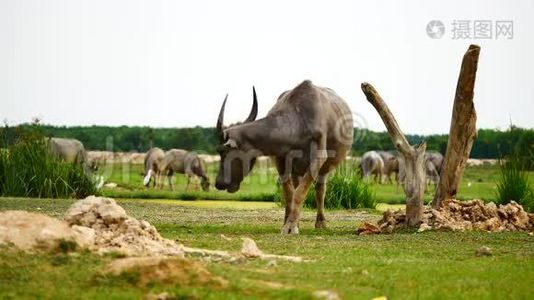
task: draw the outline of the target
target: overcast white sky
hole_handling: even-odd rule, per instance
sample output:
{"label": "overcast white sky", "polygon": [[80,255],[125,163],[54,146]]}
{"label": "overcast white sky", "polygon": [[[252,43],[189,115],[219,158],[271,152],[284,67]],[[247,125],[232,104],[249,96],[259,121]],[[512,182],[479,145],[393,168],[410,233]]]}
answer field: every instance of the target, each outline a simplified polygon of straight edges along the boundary
{"label": "overcast white sky", "polygon": [[[316,84],[332,88],[345,99],[353,110],[366,120],[358,122],[373,130],[386,130],[380,119],[360,90],[360,83],[366,80],[375,86],[390,106],[405,133],[448,133],[453,98],[462,56],[471,42],[482,46],[476,85],[475,100],[480,128],[506,128],[510,122],[523,127],[534,127],[534,1],[249,1],[110,1],[50,0],[46,1],[0,0],[0,119],[12,124],[30,121],[36,115],[46,123],[60,125],[143,125],[162,127],[214,126],[220,105],[225,93],[230,93],[227,109],[227,122],[241,120],[247,116],[251,103],[251,88],[254,83],[258,92],[260,117],[265,115],[281,92],[294,86],[304,79],[310,79]],[[492,40],[452,39],[453,20],[491,20],[494,26]],[[495,21],[513,20],[514,39],[495,38]],[[426,24],[434,19],[443,21],[446,31],[442,39],[430,39],[426,33]]]}

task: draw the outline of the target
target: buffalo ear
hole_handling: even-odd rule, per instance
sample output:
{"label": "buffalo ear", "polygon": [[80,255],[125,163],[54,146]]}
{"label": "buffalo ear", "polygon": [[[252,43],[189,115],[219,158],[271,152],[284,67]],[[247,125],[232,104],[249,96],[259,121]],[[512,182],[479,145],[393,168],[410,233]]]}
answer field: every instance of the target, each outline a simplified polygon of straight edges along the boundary
{"label": "buffalo ear", "polygon": [[233,149],[237,148],[237,142],[233,139],[228,139],[228,141],[223,145],[227,148]]}

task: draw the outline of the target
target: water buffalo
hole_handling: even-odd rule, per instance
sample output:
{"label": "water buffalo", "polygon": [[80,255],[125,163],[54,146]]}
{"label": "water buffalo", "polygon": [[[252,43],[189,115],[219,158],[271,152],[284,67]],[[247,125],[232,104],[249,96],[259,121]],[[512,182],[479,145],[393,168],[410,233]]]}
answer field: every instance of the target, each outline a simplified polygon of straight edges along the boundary
{"label": "water buffalo", "polygon": [[209,191],[209,178],[205,174],[201,161],[197,154],[193,152],[189,152],[185,150],[177,149],[171,149],[165,153],[161,166],[161,174],[167,176],[170,190],[173,190],[172,181],[172,177],[174,173],[185,174],[187,177],[187,183],[186,190],[188,189],[192,175],[198,176],[201,180],[201,186],[204,191]]}
{"label": "water buffalo", "polygon": [[425,163],[427,175],[428,183],[433,182],[435,186],[436,186],[439,181],[440,176],[443,162],[444,158],[442,154],[437,152],[429,152],[425,153],[425,158],[426,162]]}
{"label": "water buffalo", "polygon": [[104,180],[102,176],[94,177],[94,172],[98,170],[98,166],[95,161],[89,161],[84,145],[78,140],[74,139],[60,138],[56,138],[52,137],[47,140],[48,145],[50,152],[57,156],[62,160],[68,163],[75,163],[81,165],[86,175],[93,178],[96,182],[95,186],[98,190],[103,186]]}
{"label": "water buffalo", "polygon": [[361,161],[361,167],[363,178],[368,181],[373,174],[374,176],[374,181],[378,183],[382,183],[382,177],[384,170],[384,162],[380,154],[376,151],[368,151],[362,156]]}
{"label": "water buffalo", "polygon": [[397,156],[391,152],[387,151],[377,151],[378,153],[381,157],[384,163],[383,176],[384,174],[385,182],[388,183],[392,183],[391,176],[392,173],[393,175],[394,173],[396,182],[398,183],[399,164],[399,160]]}
{"label": "water buffalo", "polygon": [[[443,162],[443,156],[441,153],[433,152],[426,152],[425,155],[425,170],[427,178],[427,184],[430,184],[430,182],[434,182],[435,187],[439,181],[440,176]],[[399,165],[398,181],[402,183],[404,182],[405,173],[404,172],[404,164],[403,160],[401,156],[398,157]]]}
{"label": "water buffalo", "polygon": [[316,228],[325,227],[324,206],[324,198],[327,174],[344,160],[352,144],[353,134],[353,124],[351,111],[343,99],[330,89],[313,85],[311,81],[306,80],[294,88],[282,93],[266,117],[256,120],[258,106],[256,93],[253,88],[253,106],[248,118],[242,123],[235,124],[224,128],[223,123],[225,106],[228,95],[224,99],[217,122],[217,130],[219,141],[217,150],[221,158],[216,183],[216,189],[236,192],[244,178],[252,169],[258,156],[266,155],[272,158],[276,166],[286,205],[284,222],[282,233],[298,234],[301,206],[311,185],[315,182],[315,198],[317,206]]}
{"label": "water buffalo", "polygon": [[427,152],[425,156],[426,156],[428,160],[432,162],[436,168],[436,170],[439,172],[437,173],[441,173],[444,157],[441,153],[437,152]]}
{"label": "water buffalo", "polygon": [[161,165],[163,162],[164,156],[165,154],[163,150],[157,147],[149,149],[146,155],[144,161],[144,172],[143,176],[145,176],[143,182],[144,186],[149,186],[151,179],[153,182],[153,187],[157,186],[158,182],[160,183],[160,187],[162,186],[161,173]]}
{"label": "water buffalo", "polygon": [[64,161],[68,163],[75,163],[81,165],[84,169],[87,174],[93,173],[92,171],[96,170],[96,165],[89,162],[84,146],[79,140],[74,139],[60,138],[55,138],[53,137],[48,139],[48,146],[51,152]]}

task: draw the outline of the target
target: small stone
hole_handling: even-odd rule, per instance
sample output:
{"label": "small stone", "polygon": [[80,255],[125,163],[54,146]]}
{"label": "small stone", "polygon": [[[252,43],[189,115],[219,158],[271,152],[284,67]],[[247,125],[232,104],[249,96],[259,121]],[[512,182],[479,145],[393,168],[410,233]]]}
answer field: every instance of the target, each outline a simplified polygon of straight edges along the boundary
{"label": "small stone", "polygon": [[259,249],[253,239],[247,238],[243,238],[243,243],[241,253],[244,256],[248,258],[257,258],[263,255],[263,253]]}
{"label": "small stone", "polygon": [[110,183],[106,183],[105,182],[104,187],[109,188],[116,188],[117,186],[117,184],[113,182],[108,182]]}
{"label": "small stone", "polygon": [[223,240],[227,241],[231,241],[232,239],[228,237],[223,234],[220,234],[220,236]]}
{"label": "small stone", "polygon": [[312,295],[314,299],[331,300],[339,300],[341,299],[337,293],[331,290],[317,290],[319,291],[314,291]]}
{"label": "small stone", "polygon": [[492,252],[491,248],[490,248],[486,246],[482,246],[476,251],[476,255],[479,256],[491,256],[493,255]]}
{"label": "small stone", "polygon": [[156,294],[150,293],[144,296],[143,300],[165,300],[176,299],[176,298],[171,296],[166,292],[162,292],[164,293]]}
{"label": "small stone", "polygon": [[418,231],[418,232],[422,232],[432,229],[432,227],[425,223],[422,223],[419,228]]}

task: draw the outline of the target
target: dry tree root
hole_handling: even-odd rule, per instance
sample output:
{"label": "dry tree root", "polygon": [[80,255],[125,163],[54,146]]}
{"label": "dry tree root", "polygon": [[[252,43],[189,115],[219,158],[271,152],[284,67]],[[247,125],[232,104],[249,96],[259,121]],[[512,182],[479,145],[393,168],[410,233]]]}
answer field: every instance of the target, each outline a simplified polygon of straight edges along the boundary
{"label": "dry tree root", "polygon": [[[513,201],[505,205],[497,205],[492,202],[486,204],[480,200],[464,201],[452,200],[448,200],[442,203],[441,209],[437,210],[430,208],[425,209],[420,226],[418,231],[435,230],[440,229],[458,231],[465,231],[476,230],[493,232],[512,231],[534,231],[534,214],[525,212],[522,206]],[[383,213],[383,217],[376,225],[365,223],[357,230],[358,234],[391,233],[397,230],[407,228],[405,211],[401,210],[394,212],[389,210]]]}

